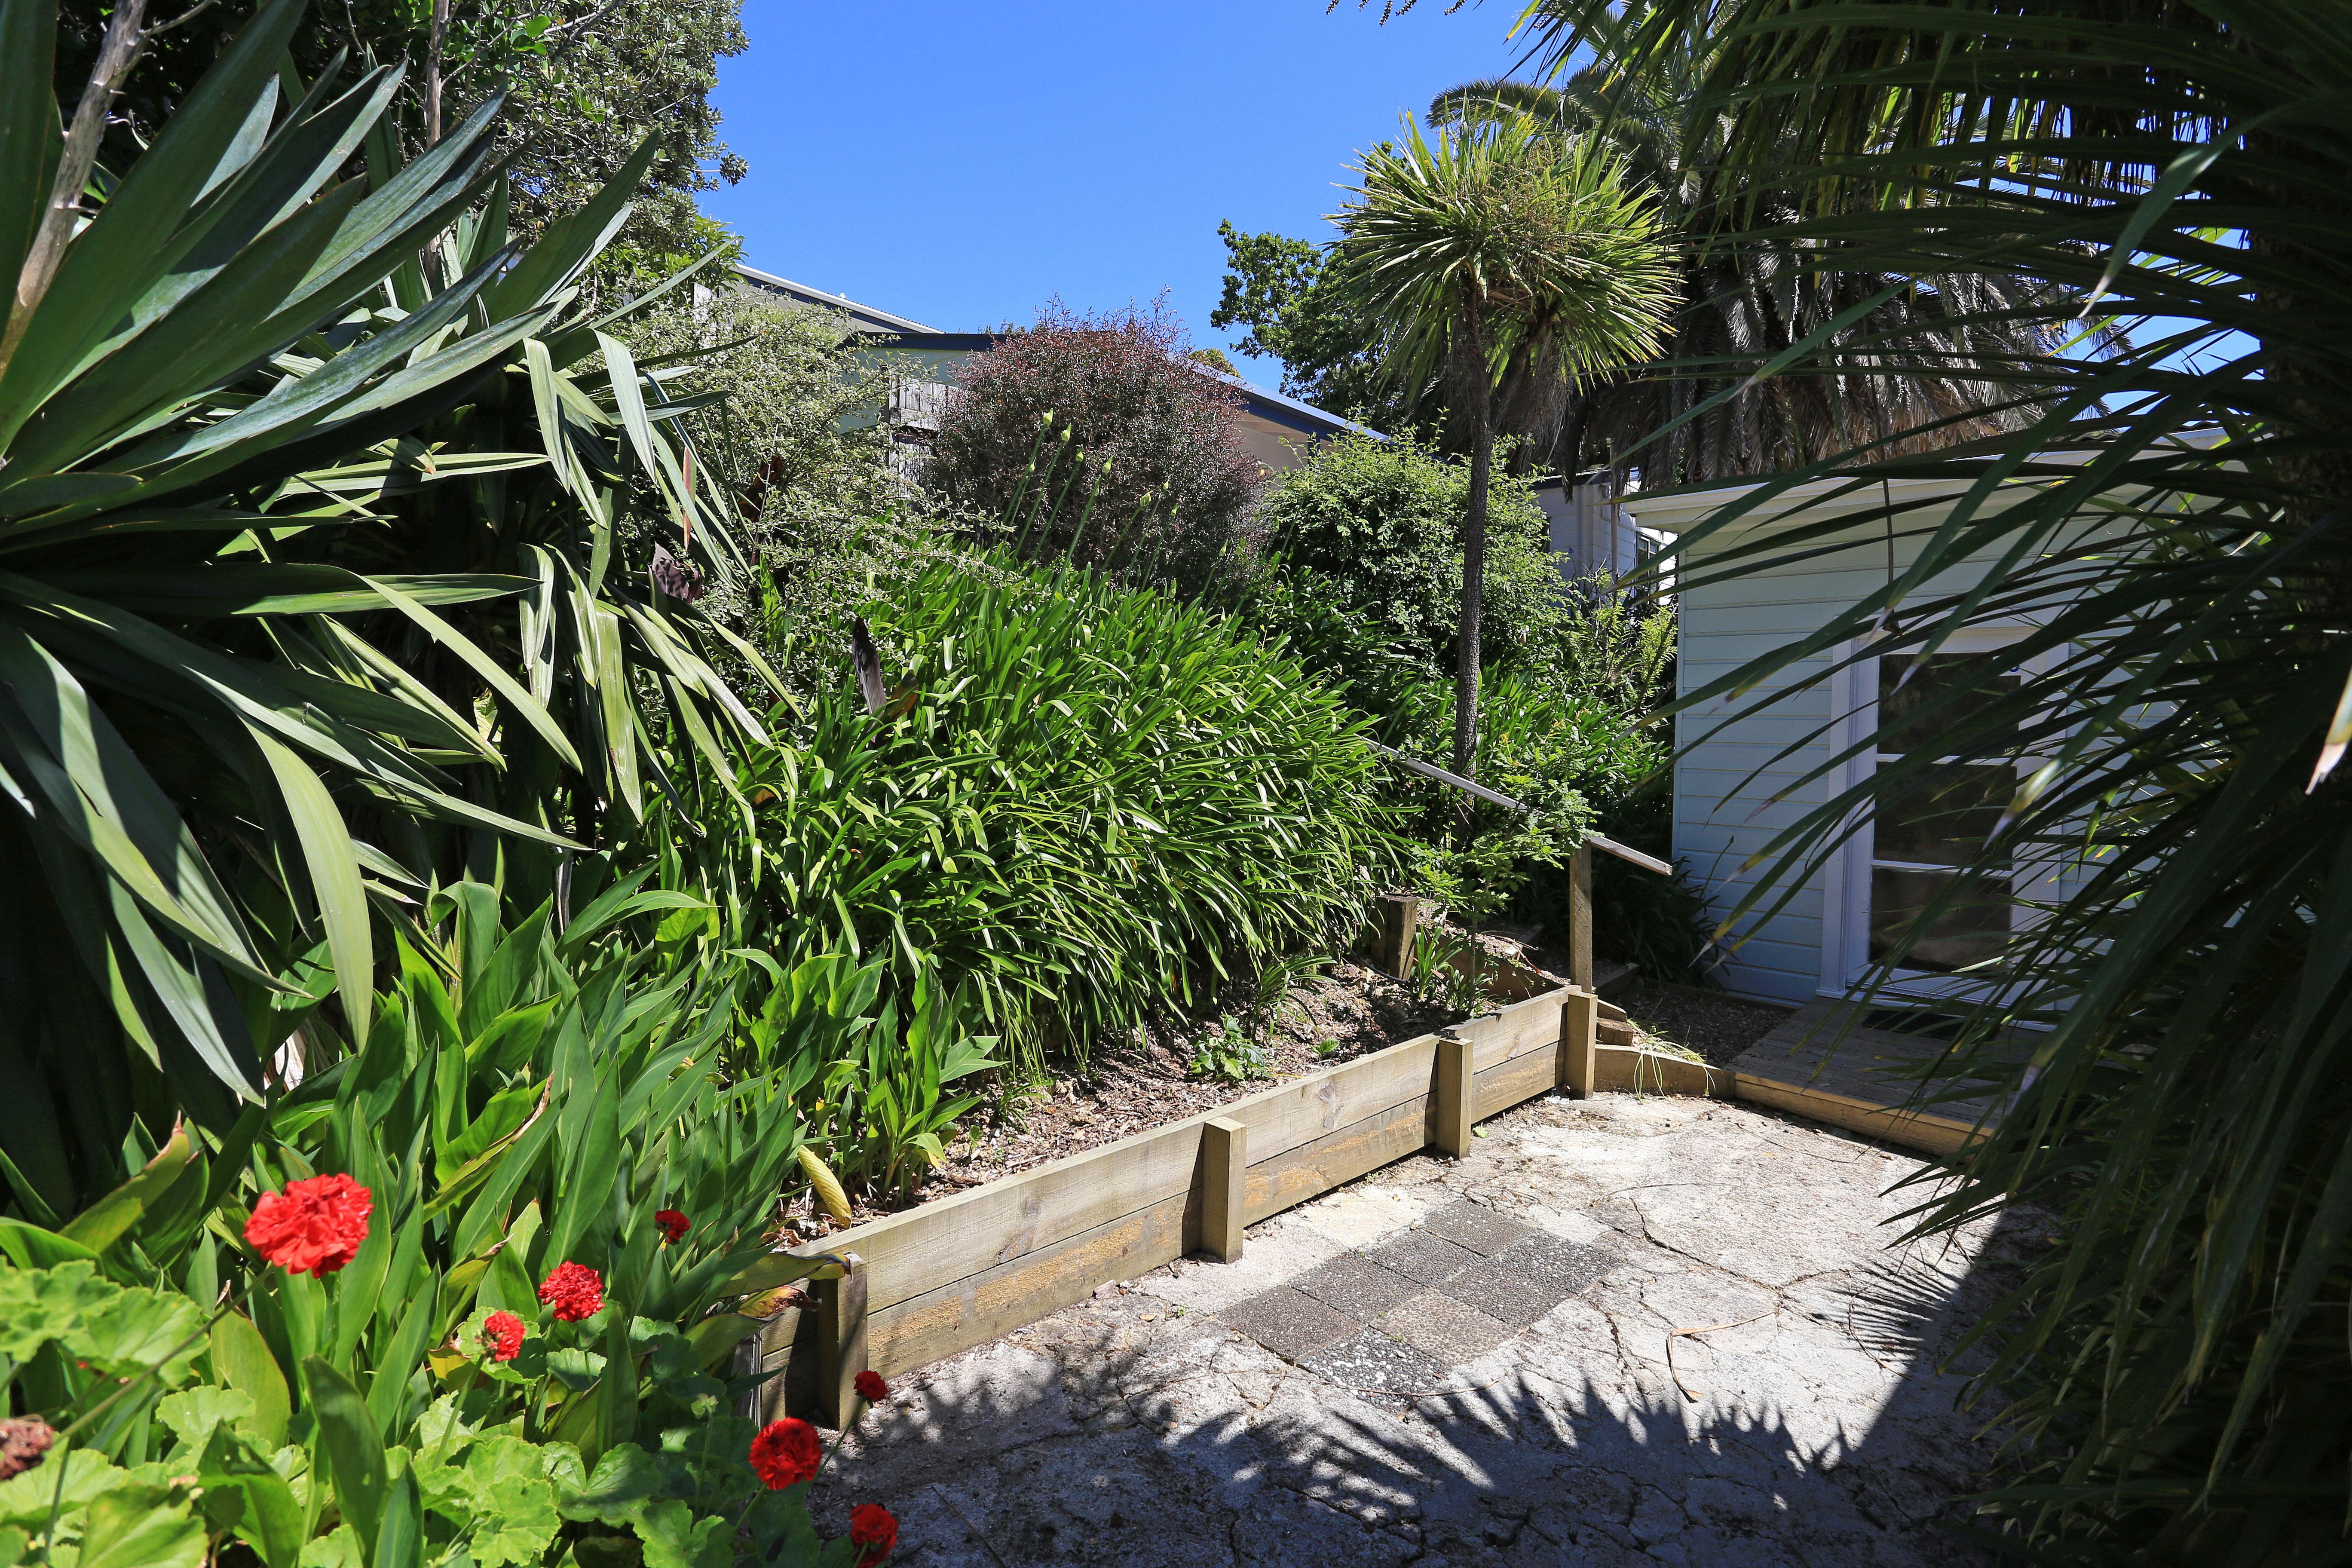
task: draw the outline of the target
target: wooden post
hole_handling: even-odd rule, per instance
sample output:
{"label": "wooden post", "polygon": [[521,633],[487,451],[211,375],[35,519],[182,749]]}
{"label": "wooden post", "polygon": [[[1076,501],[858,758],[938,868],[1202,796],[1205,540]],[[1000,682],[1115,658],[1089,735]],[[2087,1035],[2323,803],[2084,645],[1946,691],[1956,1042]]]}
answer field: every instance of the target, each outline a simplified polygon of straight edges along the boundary
{"label": "wooden post", "polygon": [[1228,1264],[1243,1257],[1247,1157],[1247,1126],[1228,1118],[1211,1118],[1202,1123],[1202,1250]]}
{"label": "wooden post", "polygon": [[1559,1049],[1559,1054],[1557,1079],[1561,1088],[1576,1098],[1588,1098],[1593,1090],[1597,1067],[1597,1036],[1600,1002],[1590,991],[1570,991],[1563,1001]]}
{"label": "wooden post", "polygon": [[1375,963],[1392,976],[1402,978],[1409,973],[1417,923],[1417,897],[1410,892],[1381,893],[1377,900],[1380,924],[1375,952]]}
{"label": "wooden post", "polygon": [[854,1384],[856,1374],[867,1369],[866,1312],[867,1276],[862,1259],[853,1253],[845,1255],[847,1270],[842,1279],[814,1281],[814,1308],[817,1317],[818,1405],[821,1423],[835,1429],[842,1428],[857,1405]]}
{"label": "wooden post", "polygon": [[1570,980],[1579,989],[1591,993],[1594,989],[1592,877],[1592,850],[1589,845],[1580,845],[1572,857],[1570,866],[1569,951]]}
{"label": "wooden post", "polygon": [[1433,1145],[1442,1152],[1457,1158],[1468,1154],[1475,1110],[1474,1045],[1468,1038],[1454,1032],[1442,1033],[1437,1042],[1434,1098],[1436,1110]]}

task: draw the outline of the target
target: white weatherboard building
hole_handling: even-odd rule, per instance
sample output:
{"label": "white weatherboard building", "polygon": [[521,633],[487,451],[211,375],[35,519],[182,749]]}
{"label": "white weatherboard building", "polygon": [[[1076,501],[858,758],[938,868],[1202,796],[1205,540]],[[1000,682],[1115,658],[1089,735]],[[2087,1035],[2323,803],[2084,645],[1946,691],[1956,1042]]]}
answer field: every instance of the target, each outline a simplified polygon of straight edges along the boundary
{"label": "white weatherboard building", "polygon": [[[1742,867],[1784,828],[1854,783],[1898,747],[1929,738],[1896,736],[1809,781],[1806,776],[1880,728],[1883,698],[1891,721],[1927,690],[2033,681],[2037,668],[2002,656],[2032,626],[2024,617],[1966,632],[1916,671],[1906,654],[1876,658],[1850,642],[1796,664],[1747,695],[1721,698],[1678,719],[1674,847],[1721,919],[1753,888],[1757,873]],[[1898,479],[1856,490],[1848,480],[1817,480],[1778,495],[1680,559],[1678,689],[1694,692],[1759,656],[1800,639],[1910,567],[1920,542],[1966,490],[1958,481]],[[1895,931],[1942,890],[1985,841],[2020,779],[2042,759],[2021,755],[2011,764],[1970,768],[1939,801],[1934,816],[1906,805],[1906,819],[1868,822],[1781,908],[1736,929],[1717,978],[1733,993],[1794,1005],[1847,994]],[[1966,986],[1953,973],[1985,956],[2012,921],[2031,917],[2012,898],[2046,902],[2063,897],[2073,873],[2021,866],[2010,888],[1986,888],[1982,902],[1950,912],[1919,938],[1897,988],[1927,996]],[[1808,544],[1808,559],[1710,583],[1725,552],[1843,516],[1854,524]],[[1750,486],[1637,497],[1642,527],[1679,538],[1751,490]],[[1802,683],[1858,651],[1863,657],[1828,680]],[[1931,582],[1922,595],[1957,590],[1964,571]],[[1890,504],[1905,509],[1892,528],[1882,513]]]}

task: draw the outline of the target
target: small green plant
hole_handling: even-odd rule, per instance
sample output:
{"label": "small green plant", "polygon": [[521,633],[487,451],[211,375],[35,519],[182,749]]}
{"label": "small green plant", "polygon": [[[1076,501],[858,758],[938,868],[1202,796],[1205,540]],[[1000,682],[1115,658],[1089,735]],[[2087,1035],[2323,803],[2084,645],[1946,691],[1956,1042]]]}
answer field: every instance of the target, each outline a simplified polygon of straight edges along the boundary
{"label": "small green plant", "polygon": [[1187,1068],[1192,1076],[1230,1083],[1241,1083],[1272,1077],[1272,1069],[1258,1041],[1231,1015],[1222,1017],[1216,1029],[1204,1034],[1194,1041]]}
{"label": "small green plant", "polygon": [[1262,1040],[1270,1027],[1280,1022],[1286,1007],[1305,1022],[1311,1023],[1311,1017],[1303,1005],[1290,1001],[1287,995],[1293,987],[1318,975],[1335,961],[1329,954],[1312,952],[1268,961],[1258,972],[1253,998],[1252,1034]]}
{"label": "small green plant", "polygon": [[1336,1039],[1328,1037],[1318,1042],[1315,1047],[1315,1055],[1319,1058],[1328,1059],[1339,1055],[1340,1046]]}

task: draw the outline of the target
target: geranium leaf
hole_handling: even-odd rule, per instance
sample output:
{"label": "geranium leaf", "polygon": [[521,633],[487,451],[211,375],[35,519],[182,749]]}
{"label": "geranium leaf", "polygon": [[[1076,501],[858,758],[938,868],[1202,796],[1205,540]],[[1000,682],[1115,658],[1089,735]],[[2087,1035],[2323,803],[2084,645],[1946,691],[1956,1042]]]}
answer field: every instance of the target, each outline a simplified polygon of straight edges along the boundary
{"label": "geranium leaf", "polygon": [[184,1380],[191,1361],[205,1348],[198,1331],[205,1316],[197,1304],[182,1295],[133,1288],[85,1314],[81,1326],[65,1340],[68,1352],[112,1375],[134,1375],[154,1367],[159,1381],[168,1387]]}
{"label": "geranium leaf", "polygon": [[205,1530],[185,1504],[171,1501],[167,1488],[128,1484],[103,1494],[89,1504],[78,1561],[79,1568],[202,1568],[206,1553]]}
{"label": "geranium leaf", "polygon": [[661,1489],[662,1475],[656,1458],[634,1443],[623,1443],[603,1453],[585,1486],[564,1489],[559,1500],[559,1511],[567,1520],[618,1524],[632,1523]]}
{"label": "geranium leaf", "polygon": [[50,1269],[11,1269],[0,1272],[0,1353],[19,1363],[30,1358],[44,1343],[64,1338],[79,1330],[84,1316],[120,1294],[121,1288],[95,1276],[94,1264],[71,1261]]}

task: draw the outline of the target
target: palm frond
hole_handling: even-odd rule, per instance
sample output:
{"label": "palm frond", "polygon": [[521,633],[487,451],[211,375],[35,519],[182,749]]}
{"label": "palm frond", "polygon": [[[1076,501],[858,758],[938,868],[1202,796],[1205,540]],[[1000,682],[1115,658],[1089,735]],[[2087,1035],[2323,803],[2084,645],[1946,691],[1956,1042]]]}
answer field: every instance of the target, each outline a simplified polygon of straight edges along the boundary
{"label": "palm frond", "polygon": [[[2342,58],[2347,8],[2021,5],[1900,12],[1789,0],[1659,5],[1632,31],[1622,69],[1706,28],[1722,42],[1706,89],[1733,157],[1819,159],[1803,203],[1739,237],[1741,245],[1824,247],[1894,277],[2028,280],[2033,291],[1960,310],[1958,319],[2037,324],[2055,345],[2092,297],[2131,341],[2110,354],[2013,353],[1977,374],[2015,430],[1922,453],[1885,434],[1767,479],[1682,541],[1681,586],[1831,558],[1863,536],[1899,555],[1878,589],[1747,667],[1684,694],[1685,712],[1775,682],[1782,692],[1828,680],[1860,658],[1934,655],[1968,627],[2002,626],[2041,672],[1997,700],[1915,713],[1958,765],[2039,759],[1969,877],[2062,880],[1977,981],[1975,1027],[1923,1092],[2003,1097],[2005,1118],[1913,1216],[1930,1228],[2022,1202],[2053,1215],[2058,1244],[2034,1263],[1981,1383],[2032,1446],[1993,1505],[2014,1527],[2090,1562],[2315,1563],[2341,1556],[2352,1362],[2333,1307],[2352,1291],[2352,788],[2322,767],[2352,664],[2352,468],[2342,456],[2352,350],[2338,302],[2352,286]],[[1920,758],[1832,790],[1768,847],[1746,914],[1787,901],[1865,815],[1932,795],[1950,764]],[[1893,338],[1839,344],[1826,325],[1753,369],[1801,373]],[[1813,479],[1846,503],[1795,526],[1753,528]],[[1897,480],[1940,480],[1934,511],[1874,499]],[[1562,3],[1542,12],[1559,41],[1600,20],[1599,7]],[[1782,791],[1816,787],[1835,763],[1811,758]],[[2014,1063],[1998,1037],[2030,1030],[2031,1061]]]}

